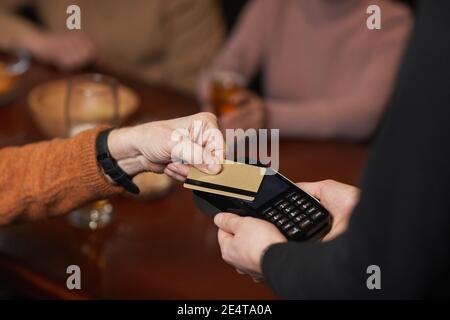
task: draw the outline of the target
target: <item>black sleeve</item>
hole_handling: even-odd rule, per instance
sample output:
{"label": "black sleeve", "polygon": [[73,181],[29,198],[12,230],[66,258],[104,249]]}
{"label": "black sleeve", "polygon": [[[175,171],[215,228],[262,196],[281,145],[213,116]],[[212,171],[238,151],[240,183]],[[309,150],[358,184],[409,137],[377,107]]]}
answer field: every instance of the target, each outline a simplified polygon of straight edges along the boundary
{"label": "black sleeve", "polygon": [[[382,122],[378,136],[373,146],[364,177],[360,202],[355,209],[347,232],[336,240],[325,244],[297,243],[278,244],[269,248],[263,258],[262,265],[264,278],[277,294],[285,298],[399,298],[450,297],[450,278],[447,274],[450,267],[450,57],[450,1],[421,1],[413,37],[399,75],[397,87],[390,106]],[[369,265],[378,265],[381,271],[381,290],[368,290],[366,283],[369,276],[366,271]]]}

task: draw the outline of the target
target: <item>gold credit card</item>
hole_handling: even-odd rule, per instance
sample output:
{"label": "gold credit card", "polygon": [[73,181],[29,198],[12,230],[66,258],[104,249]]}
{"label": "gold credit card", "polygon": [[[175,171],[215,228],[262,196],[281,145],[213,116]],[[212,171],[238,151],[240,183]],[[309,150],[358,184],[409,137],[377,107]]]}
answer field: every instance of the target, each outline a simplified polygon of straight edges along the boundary
{"label": "gold credit card", "polygon": [[219,174],[215,175],[204,173],[193,167],[191,167],[187,178],[184,184],[185,188],[236,198],[253,202],[258,191],[265,174],[266,168],[254,166],[226,160],[222,166],[222,170]]}

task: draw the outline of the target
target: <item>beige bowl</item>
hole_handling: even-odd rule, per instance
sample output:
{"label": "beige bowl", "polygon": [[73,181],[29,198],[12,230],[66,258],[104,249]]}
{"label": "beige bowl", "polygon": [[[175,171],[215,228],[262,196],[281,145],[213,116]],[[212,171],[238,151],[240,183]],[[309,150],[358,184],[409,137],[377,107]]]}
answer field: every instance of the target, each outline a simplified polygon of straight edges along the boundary
{"label": "beige bowl", "polygon": [[173,185],[173,180],[164,174],[158,174],[150,172],[145,172],[138,175],[133,178],[133,182],[139,187],[140,191],[139,195],[135,195],[128,193],[126,194],[132,197],[142,199],[154,199],[152,198],[163,196],[168,193]]}
{"label": "beige bowl", "polygon": [[[30,93],[28,97],[28,102],[32,116],[39,128],[49,137],[63,137],[67,135],[65,123],[64,111],[67,88],[67,79],[63,79],[44,83],[34,88]],[[120,85],[118,93],[119,101],[119,119],[121,123],[129,117],[138,109],[139,101],[138,95],[130,88]]]}

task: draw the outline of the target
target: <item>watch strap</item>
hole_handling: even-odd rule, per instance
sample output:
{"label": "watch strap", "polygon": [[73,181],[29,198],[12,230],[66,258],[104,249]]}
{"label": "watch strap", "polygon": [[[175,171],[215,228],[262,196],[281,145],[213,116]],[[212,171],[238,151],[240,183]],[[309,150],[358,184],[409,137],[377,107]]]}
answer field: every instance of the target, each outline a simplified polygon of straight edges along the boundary
{"label": "watch strap", "polygon": [[100,132],[96,140],[96,157],[99,164],[102,168],[105,174],[109,176],[114,182],[122,186],[126,190],[131,193],[135,194],[139,194],[140,191],[136,184],[132,181],[132,177],[130,176],[120,168],[116,161],[111,155],[108,146],[108,139],[109,133],[115,128],[110,128]]}

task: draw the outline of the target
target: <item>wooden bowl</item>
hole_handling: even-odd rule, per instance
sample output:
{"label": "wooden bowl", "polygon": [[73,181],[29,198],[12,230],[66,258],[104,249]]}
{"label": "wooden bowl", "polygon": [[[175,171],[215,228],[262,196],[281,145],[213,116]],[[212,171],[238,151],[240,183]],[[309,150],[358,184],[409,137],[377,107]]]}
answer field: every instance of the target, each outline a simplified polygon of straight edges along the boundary
{"label": "wooden bowl", "polygon": [[[42,84],[34,88],[30,93],[28,97],[28,103],[33,118],[40,129],[49,137],[63,137],[67,136],[67,131],[65,121],[65,108],[67,89],[67,79],[62,79]],[[119,120],[121,124],[134,113],[138,109],[139,101],[138,95],[131,89],[120,84],[118,92],[119,106]]]}
{"label": "wooden bowl", "polygon": [[139,187],[140,191],[139,195],[134,195],[130,193],[126,193],[126,195],[143,200],[149,200],[166,195],[171,189],[173,185],[173,180],[164,174],[158,174],[150,172],[145,172],[138,175],[133,178],[133,182]]}

